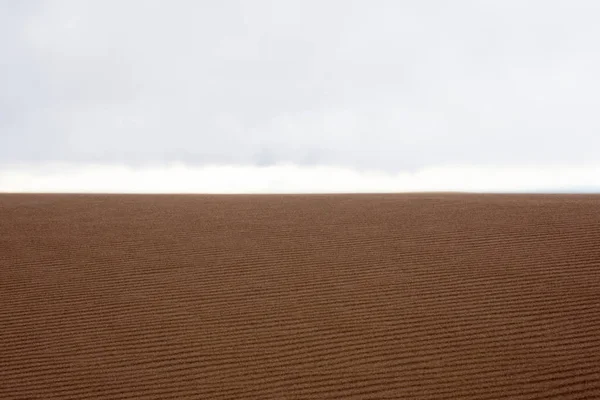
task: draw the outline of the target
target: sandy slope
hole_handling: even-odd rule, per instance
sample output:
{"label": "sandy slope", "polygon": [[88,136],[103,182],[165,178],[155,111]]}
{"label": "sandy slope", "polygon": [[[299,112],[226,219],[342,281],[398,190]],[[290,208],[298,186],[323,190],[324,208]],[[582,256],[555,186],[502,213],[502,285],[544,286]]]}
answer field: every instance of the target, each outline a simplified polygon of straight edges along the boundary
{"label": "sandy slope", "polygon": [[484,399],[600,398],[600,196],[500,195],[421,195],[206,196],[0,195],[0,398],[5,399],[192,399],[324,399],[461,398]]}

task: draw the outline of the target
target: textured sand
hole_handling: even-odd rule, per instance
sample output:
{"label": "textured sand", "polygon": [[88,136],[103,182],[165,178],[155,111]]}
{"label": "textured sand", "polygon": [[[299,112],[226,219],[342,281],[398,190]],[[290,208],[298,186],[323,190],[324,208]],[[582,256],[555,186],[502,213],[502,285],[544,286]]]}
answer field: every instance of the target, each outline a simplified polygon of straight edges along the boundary
{"label": "textured sand", "polygon": [[214,196],[24,195],[0,195],[0,399],[398,399],[495,399],[600,398],[600,196],[566,195],[467,195],[437,194],[406,195]]}

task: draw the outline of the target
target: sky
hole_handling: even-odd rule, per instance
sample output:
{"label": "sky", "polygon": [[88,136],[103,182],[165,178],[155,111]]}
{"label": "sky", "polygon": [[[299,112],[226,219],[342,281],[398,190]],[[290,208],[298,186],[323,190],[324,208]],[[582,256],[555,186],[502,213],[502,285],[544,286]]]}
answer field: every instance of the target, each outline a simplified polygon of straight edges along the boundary
{"label": "sky", "polygon": [[600,2],[593,0],[455,0],[302,0],[224,0],[209,2],[190,0],[0,0],[0,192],[199,192],[203,193],[274,192],[536,191],[600,191],[600,73]]}

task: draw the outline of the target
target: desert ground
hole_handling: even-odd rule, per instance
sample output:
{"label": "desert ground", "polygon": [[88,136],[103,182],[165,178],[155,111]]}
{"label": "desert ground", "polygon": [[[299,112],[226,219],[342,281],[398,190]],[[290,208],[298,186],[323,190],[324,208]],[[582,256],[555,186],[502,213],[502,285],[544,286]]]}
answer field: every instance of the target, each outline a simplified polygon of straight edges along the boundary
{"label": "desert ground", "polygon": [[600,399],[600,195],[393,194],[331,195],[113,195],[1,194],[0,199],[0,399]]}

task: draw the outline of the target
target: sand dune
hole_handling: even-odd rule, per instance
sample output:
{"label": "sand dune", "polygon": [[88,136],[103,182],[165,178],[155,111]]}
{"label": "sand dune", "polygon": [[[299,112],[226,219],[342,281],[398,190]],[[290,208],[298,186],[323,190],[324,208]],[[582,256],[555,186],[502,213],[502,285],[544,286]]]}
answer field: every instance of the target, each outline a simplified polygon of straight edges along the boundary
{"label": "sand dune", "polygon": [[0,399],[436,399],[600,399],[600,195],[461,195],[457,194],[152,196],[130,195],[0,195]]}

